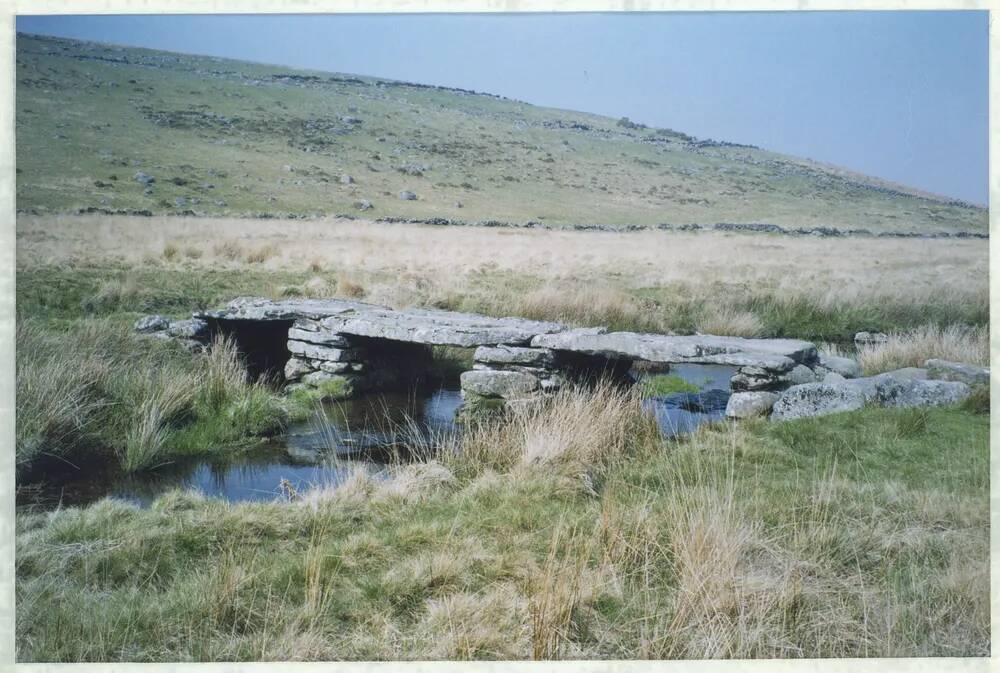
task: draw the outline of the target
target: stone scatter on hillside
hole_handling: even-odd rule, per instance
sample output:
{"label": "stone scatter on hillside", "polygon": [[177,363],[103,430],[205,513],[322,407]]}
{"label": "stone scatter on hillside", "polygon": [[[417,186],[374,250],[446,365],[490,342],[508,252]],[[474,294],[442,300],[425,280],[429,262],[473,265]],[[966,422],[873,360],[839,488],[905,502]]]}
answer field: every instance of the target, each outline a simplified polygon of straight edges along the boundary
{"label": "stone scatter on hillside", "polygon": [[[468,216],[462,224],[495,222],[513,226],[536,226],[544,213],[544,226],[620,230],[655,227],[670,230],[716,229],[809,235],[872,234],[987,234],[986,209],[805,160],[779,155],[754,146],[693,137],[682,132],[584,113],[553,110],[469,90],[332,73],[294,72],[285,68],[20,34],[17,38],[17,208],[28,213],[123,212],[284,217],[325,216],[353,211],[357,198],[351,189],[329,190],[326,183],[363,184],[371,196],[413,194],[387,201],[383,216],[408,221],[440,221],[460,207]],[[151,178],[92,188],[114,168],[128,166]],[[210,182],[216,194],[210,199],[181,191]],[[152,176],[162,172],[185,182],[158,180],[154,191]],[[297,176],[273,185],[275,174]],[[57,160],[71,152],[74,162]]]}

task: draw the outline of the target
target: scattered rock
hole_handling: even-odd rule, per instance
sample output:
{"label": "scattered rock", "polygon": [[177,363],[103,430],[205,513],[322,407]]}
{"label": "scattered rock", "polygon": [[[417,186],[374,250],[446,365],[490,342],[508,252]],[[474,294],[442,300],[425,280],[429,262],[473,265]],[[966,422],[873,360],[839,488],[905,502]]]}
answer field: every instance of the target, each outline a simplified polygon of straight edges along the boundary
{"label": "scattered rock", "polygon": [[806,384],[790,387],[774,402],[771,418],[776,421],[787,420],[851,411],[863,408],[865,404],[865,394],[859,389],[845,384],[846,382],[830,382]]}
{"label": "scattered rock", "polygon": [[463,204],[461,201],[457,201],[453,204],[455,208],[463,208]]}
{"label": "scattered rock", "polygon": [[771,413],[772,408],[780,396],[776,393],[764,391],[754,391],[752,392],[741,392],[733,393],[729,398],[725,412],[727,418],[742,419],[765,416]]}
{"label": "scattered rock", "polygon": [[950,381],[960,381],[971,386],[989,384],[990,378],[989,368],[975,365],[937,359],[929,359],[924,364],[928,378]]}
{"label": "scattered rock", "polygon": [[356,209],[361,211],[365,211],[370,210],[374,208],[373,204],[367,199],[362,199],[357,201],[353,204]]}
{"label": "scattered rock", "polygon": [[153,176],[146,173],[142,171],[139,171],[134,174],[133,179],[138,182],[144,185],[150,185],[156,182]]}
{"label": "scattered rock", "polygon": [[169,319],[161,315],[155,314],[142,317],[134,323],[134,329],[136,332],[145,333],[159,332],[167,330],[170,325]]}
{"label": "scattered rock", "polygon": [[182,207],[187,205],[187,200],[185,197],[179,196],[174,198],[174,205],[177,207]]}
{"label": "scattered rock", "polygon": [[174,337],[196,340],[202,340],[207,338],[209,330],[208,323],[203,320],[196,318],[176,321],[171,322],[167,330],[170,335]]}
{"label": "scattered rock", "polygon": [[352,176],[347,174],[342,174],[339,179],[340,184],[347,185],[353,184],[355,181]]}
{"label": "scattered rock", "polygon": [[417,196],[414,192],[406,190],[398,192],[398,198],[401,200],[416,200]]}
{"label": "scattered rock", "polygon": [[421,176],[432,167],[428,164],[414,163],[409,163],[407,164],[403,164],[397,167],[398,171],[407,175],[414,176]]}

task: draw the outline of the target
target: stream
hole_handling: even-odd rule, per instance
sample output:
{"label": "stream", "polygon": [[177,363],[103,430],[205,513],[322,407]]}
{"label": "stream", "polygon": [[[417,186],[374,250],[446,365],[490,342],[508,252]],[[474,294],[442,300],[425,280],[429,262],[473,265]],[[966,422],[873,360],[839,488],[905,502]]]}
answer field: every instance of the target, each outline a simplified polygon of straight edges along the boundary
{"label": "stream", "polygon": [[[269,501],[287,496],[289,490],[300,493],[316,487],[333,486],[344,481],[361,467],[377,478],[387,473],[390,462],[413,459],[412,454],[452,433],[460,432],[461,425],[455,421],[462,399],[457,382],[448,382],[434,389],[401,393],[372,393],[349,400],[318,405],[311,419],[290,425],[284,433],[245,450],[217,456],[202,456],[177,460],[150,471],[126,475],[112,467],[79,469],[51,475],[45,482],[17,488],[17,505],[48,509],[58,506],[84,505],[108,496],[148,506],[164,492],[179,488],[234,502]],[[699,425],[724,418],[725,400],[734,368],[714,365],[673,365],[668,372],[699,388],[700,394],[683,393],[646,399],[644,403],[656,419],[666,437],[692,432]]]}

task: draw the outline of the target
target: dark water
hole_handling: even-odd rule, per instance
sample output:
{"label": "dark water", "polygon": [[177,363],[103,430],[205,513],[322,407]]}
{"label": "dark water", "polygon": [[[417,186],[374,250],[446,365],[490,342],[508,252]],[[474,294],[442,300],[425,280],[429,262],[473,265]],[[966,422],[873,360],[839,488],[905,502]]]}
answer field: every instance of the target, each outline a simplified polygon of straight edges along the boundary
{"label": "dark water", "polygon": [[[85,504],[109,496],[146,506],[165,491],[178,488],[232,501],[268,501],[288,496],[288,487],[300,493],[314,487],[337,485],[360,467],[377,477],[385,474],[388,462],[412,459],[421,447],[430,447],[445,435],[459,431],[455,418],[462,399],[457,385],[451,384],[432,390],[398,394],[371,394],[347,401],[320,405],[310,420],[290,426],[283,434],[246,451],[177,461],[147,473],[127,475],[111,470],[82,469],[53,475],[46,483],[18,489],[18,505],[56,506]],[[721,420],[725,410],[705,413],[681,408],[667,400],[654,398],[645,402],[668,437],[689,432],[706,421]],[[727,391],[734,368],[710,365],[674,365],[669,371],[704,390],[722,389]]]}
{"label": "dark water", "polygon": [[347,401],[321,405],[309,421],[290,426],[284,434],[250,449],[213,458],[201,456],[188,460],[180,460],[146,473],[128,475],[109,470],[82,469],[53,475],[46,483],[18,489],[19,505],[35,504],[45,506],[85,504],[109,496],[146,506],[165,491],[178,488],[232,501],[268,501],[287,496],[283,483],[299,492],[318,486],[337,485],[361,467],[376,476],[384,473],[388,462],[397,459],[409,459],[409,447],[431,441],[455,430],[454,417],[462,399],[456,387],[404,394],[370,395]]}
{"label": "dark water", "polygon": [[[668,436],[674,436],[691,432],[699,426],[707,422],[722,420],[725,416],[725,405],[715,409],[706,411],[699,411],[683,408],[669,399],[659,398],[649,398],[644,404],[653,413],[663,433]],[[696,386],[702,391],[724,391],[728,393],[730,385],[730,378],[734,375],[736,368],[724,365],[672,365],[669,370],[669,374],[676,376]]]}

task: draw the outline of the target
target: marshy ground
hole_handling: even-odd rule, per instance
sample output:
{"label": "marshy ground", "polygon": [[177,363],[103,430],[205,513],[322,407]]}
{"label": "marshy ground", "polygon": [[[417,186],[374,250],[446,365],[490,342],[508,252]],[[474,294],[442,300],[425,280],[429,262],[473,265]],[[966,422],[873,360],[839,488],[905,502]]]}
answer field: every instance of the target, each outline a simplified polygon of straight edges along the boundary
{"label": "marshy ground", "polygon": [[[389,479],[375,479],[362,470],[336,488],[287,493],[273,502],[233,503],[172,491],[145,508],[109,499],[85,507],[23,508],[17,514],[17,642],[20,661],[157,660],[921,656],[989,654],[989,393],[979,393],[961,408],[877,409],[783,423],[754,422],[706,426],[685,437],[666,439],[643,408],[641,390],[598,389],[563,391],[544,406],[472,424],[425,462],[393,466]],[[237,452],[304,413],[298,401],[244,377],[237,353],[223,347],[195,357],[174,344],[135,339],[130,324],[145,312],[181,317],[240,295],[352,297],[395,306],[422,305],[638,330],[803,337],[838,350],[859,330],[890,332],[890,343],[857,354],[869,374],[934,358],[988,362],[987,245],[981,240],[812,239],[740,234],[599,233],[402,226],[352,221],[86,217],[19,217],[17,224],[17,453],[21,483],[37,478],[38,465],[100,459],[140,473],[183,455]]]}

